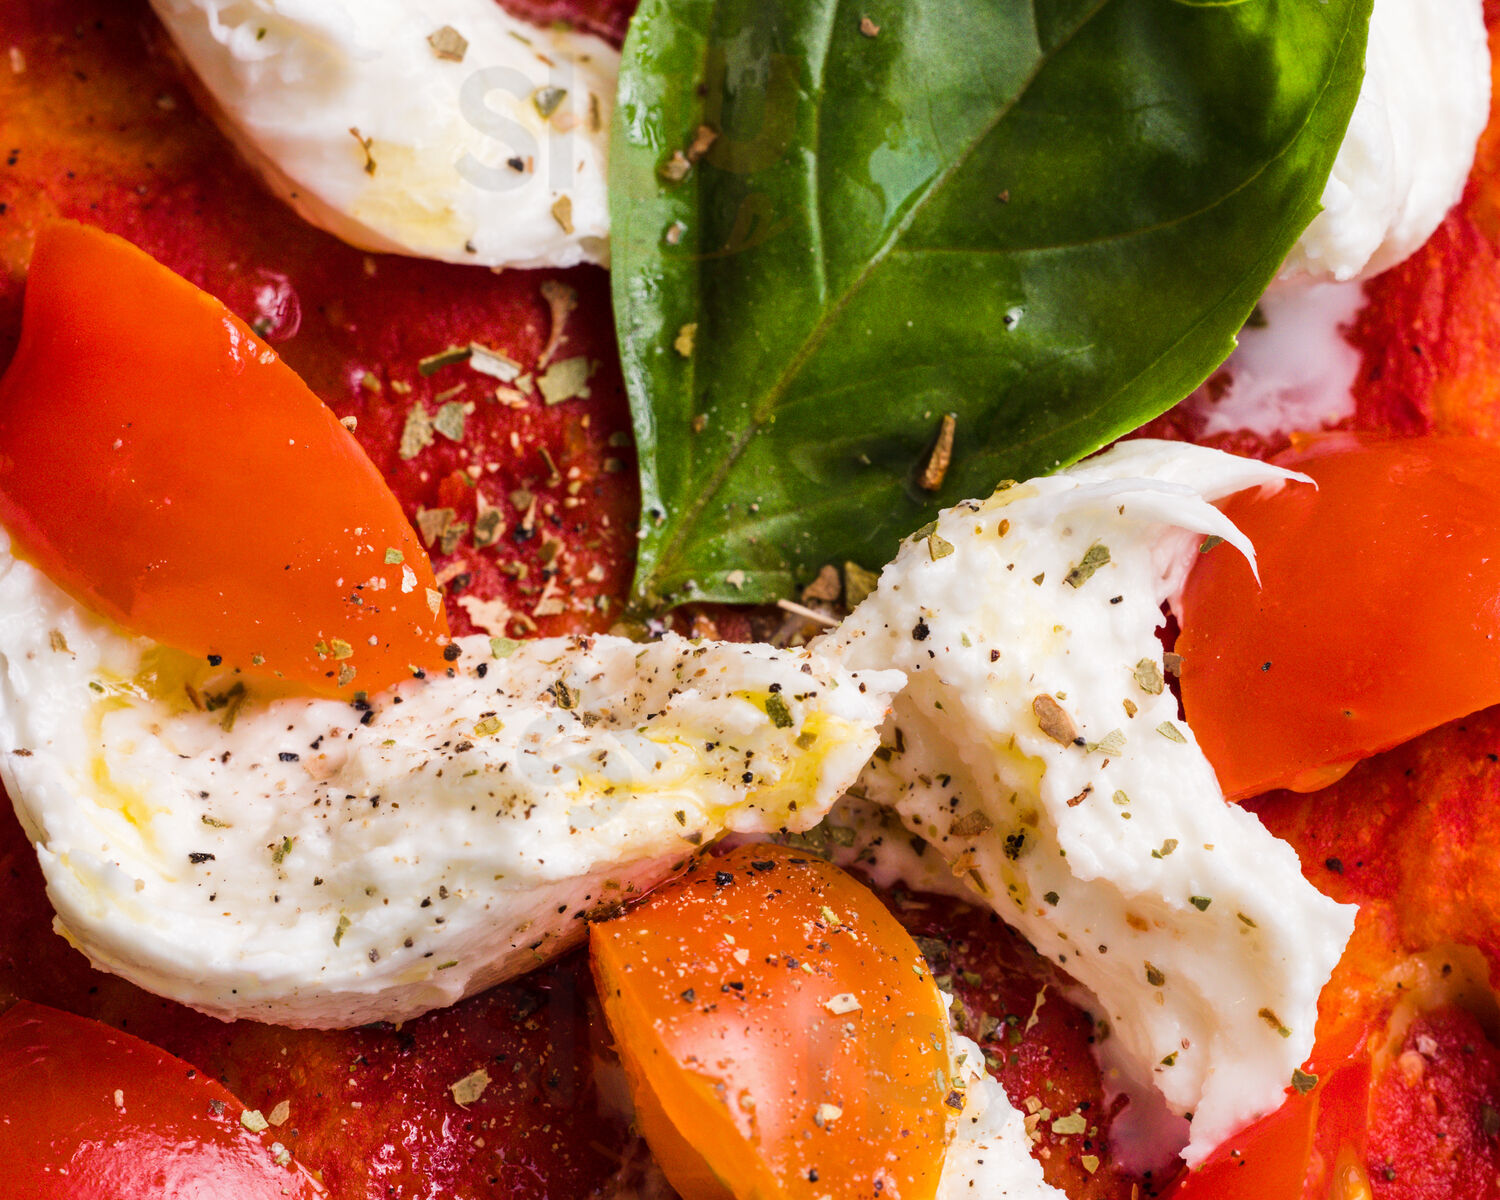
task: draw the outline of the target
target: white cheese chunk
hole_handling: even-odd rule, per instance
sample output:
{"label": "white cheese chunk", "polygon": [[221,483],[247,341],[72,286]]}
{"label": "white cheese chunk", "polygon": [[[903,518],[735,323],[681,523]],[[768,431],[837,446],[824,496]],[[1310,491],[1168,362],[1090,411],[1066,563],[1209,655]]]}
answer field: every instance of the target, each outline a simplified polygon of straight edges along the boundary
{"label": "white cheese chunk", "polygon": [[558,27],[541,29],[511,17],[495,0],[247,0],[151,0],[180,52],[213,100],[218,120],[275,192],[309,221],[357,247],[486,266],[555,267],[607,262],[607,142],[620,56],[600,38]]}
{"label": "white cheese chunk", "polygon": [[981,1048],[971,1040],[956,1033],[950,1035],[954,1078],[962,1084],[963,1107],[947,1150],[938,1190],[938,1200],[1067,1200],[1064,1192],[1046,1183],[1040,1165],[1032,1156],[1024,1116],[1010,1102],[1000,1082],[986,1072]]}
{"label": "white cheese chunk", "polygon": [[1213,553],[1250,552],[1244,538],[1208,500],[1287,478],[1280,469],[1185,444],[1133,440],[1061,474],[1020,484],[945,511],[928,536],[914,536],[881,575],[878,589],[814,648],[854,668],[897,667],[909,675],[885,728],[882,745],[855,792],[896,809],[998,913],[1093,993],[1123,1059],[1158,1088],[1174,1111],[1195,1114],[1186,1158],[1196,1162],[1232,1131],[1279,1105],[1289,1079],[1312,1047],[1317,998],[1352,929],[1354,910],[1323,897],[1302,877],[1295,852],[1243,809],[1225,804],[1213,773],[1164,682],[1158,627],[1162,602],[1178,590],[1205,534],[1231,542]]}
{"label": "white cheese chunk", "polygon": [[1340,281],[1370,278],[1404,260],[1427,241],[1461,194],[1474,159],[1476,144],[1489,119],[1491,63],[1481,0],[1376,0],[1372,12],[1361,92],[1322,198],[1323,211],[1311,222],[1282,268],[1283,276]]}
{"label": "white cheese chunk", "polygon": [[585,915],[607,910],[685,867],[696,850],[726,830],[765,833],[815,824],[869,760],[898,672],[851,673],[817,653],[669,638],[645,645],[614,637],[537,640],[495,660],[488,638],[464,638],[454,674],[401,685],[357,708],[341,700],[239,696],[231,678],[187,688],[197,663],[111,628],[78,606],[0,541],[0,776],[38,853],[60,931],[96,964],[147,989],[223,1018],[251,1017],[290,1025],[339,1026],[409,1018],[539,965],[583,936]]}

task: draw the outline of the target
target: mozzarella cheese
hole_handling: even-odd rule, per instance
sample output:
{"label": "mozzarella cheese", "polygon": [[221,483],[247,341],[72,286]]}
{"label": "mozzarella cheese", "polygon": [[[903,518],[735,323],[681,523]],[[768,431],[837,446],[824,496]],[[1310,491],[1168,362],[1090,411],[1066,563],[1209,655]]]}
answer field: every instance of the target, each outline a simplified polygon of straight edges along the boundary
{"label": "mozzarella cheese", "polygon": [[487,638],[464,638],[454,674],[405,684],[355,708],[342,700],[261,699],[202,676],[206,666],[106,626],[0,546],[0,776],[37,850],[60,931],[96,964],[148,989],[222,1018],[252,1017],[290,1025],[339,1026],[409,1018],[532,968],[581,938],[585,921],[671,875],[721,832],[802,829],[816,823],[869,759],[899,673],[849,673],[816,653],[668,638],[644,645],[613,637],[537,640],[495,660]]}
{"label": "mozzarella cheese", "polygon": [[897,667],[909,675],[885,728],[882,748],[858,782],[855,795],[895,808],[997,912],[1094,994],[1122,1059],[1179,1113],[1194,1113],[1186,1158],[1195,1162],[1236,1129],[1279,1104],[1293,1071],[1312,1049],[1317,998],[1352,929],[1353,909],[1328,900],[1304,880],[1295,853],[1243,809],[1225,804],[1213,774],[1163,681],[1159,606],[1179,588],[1205,534],[1250,553],[1246,540],[1207,500],[1288,477],[1279,468],[1184,444],[1133,440],[1059,475],[1005,487],[988,500],[960,504],[905,544],[871,596],[814,647],[854,668]]}
{"label": "mozzarella cheese", "polygon": [[1030,1155],[1030,1142],[1023,1115],[1011,1104],[1000,1082],[987,1072],[979,1045],[955,1032],[950,1037],[954,1079],[964,1100],[952,1141],[948,1144],[936,1200],[1066,1200],[1066,1194],[1045,1182],[1040,1164]]}
{"label": "mozzarella cheese", "polygon": [[[214,101],[220,122],[272,188],[310,222],[359,247],[490,266],[563,266],[608,262],[607,146],[619,53],[598,38],[563,29],[538,29],[508,15],[494,0],[433,0],[417,8],[386,0],[151,0],[185,59]],[[1371,277],[1405,258],[1425,242],[1461,193],[1488,113],[1491,72],[1479,0],[1379,0],[1373,9],[1361,93],[1316,216],[1285,262],[1283,277],[1340,280]]]}
{"label": "mozzarella cheese", "polygon": [[1425,243],[1461,194],[1489,115],[1491,65],[1481,0],[1376,0],[1372,11],[1361,92],[1322,198],[1323,211],[1311,222],[1282,268],[1282,276],[1344,281],[1373,276],[1399,263]]}
{"label": "mozzarella cheese", "polygon": [[1313,432],[1333,427],[1355,414],[1353,387],[1362,362],[1361,354],[1343,335],[1354,323],[1365,301],[1362,283],[1311,283],[1275,286],[1262,297],[1259,308],[1263,321],[1240,330],[1237,347],[1217,375],[1183,402],[1187,411],[1203,418],[1201,437],[1246,431],[1268,441],[1293,432]]}
{"label": "mozzarella cheese", "polygon": [[221,124],[276,193],[313,224],[358,247],[485,266],[559,267],[607,261],[607,140],[618,69],[618,51],[595,37],[560,28],[539,29],[511,17],[495,0],[426,0],[418,6],[398,0],[151,0],[180,52],[212,98]]}

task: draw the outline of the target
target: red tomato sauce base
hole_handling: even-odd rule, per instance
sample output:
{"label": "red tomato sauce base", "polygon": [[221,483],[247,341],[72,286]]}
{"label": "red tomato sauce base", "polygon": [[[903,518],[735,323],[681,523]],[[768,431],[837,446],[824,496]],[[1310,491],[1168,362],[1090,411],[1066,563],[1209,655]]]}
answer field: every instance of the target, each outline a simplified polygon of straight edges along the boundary
{"label": "red tomato sauce base", "polygon": [[[606,629],[617,619],[629,579],[638,495],[604,272],[591,269],[502,273],[360,253],[304,225],[265,192],[194,104],[144,0],[18,0],[7,7],[0,54],[0,365],[13,353],[32,231],[52,216],[69,216],[126,236],[256,325],[337,415],[358,417],[357,435],[415,523],[425,513],[452,629],[524,636]],[[400,1196],[563,1198],[600,1194],[637,1175],[645,1152],[628,1129],[586,960],[578,953],[520,980],[409,1024],[322,1033],[210,1020],[96,971],[54,934],[35,856],[15,820],[0,814],[0,1007],[22,997],[102,1019],[183,1057],[262,1111],[290,1102],[285,1142],[337,1200]],[[1500,714],[1493,710],[1447,726],[1364,764],[1316,797],[1272,794],[1249,805],[1300,853],[1308,878],[1334,897],[1363,905],[1353,943],[1323,998],[1319,1038],[1382,1023],[1396,1005],[1402,966],[1413,954],[1450,944],[1476,946],[1492,970],[1500,959]],[[1031,1121],[1046,1177],[1077,1200],[1150,1196],[1164,1181],[1132,1177],[1110,1161],[1106,1132],[1121,1100],[1107,1101],[1091,1051],[1094,1024],[1061,994],[1066,980],[988,912],[898,890],[884,896],[962,1003],[963,1021],[1022,1110],[1085,1114],[1086,1134],[1055,1135],[1046,1119]],[[1352,337],[1364,355],[1354,427],[1410,433],[1432,429],[1492,436],[1500,429],[1500,133],[1491,125],[1464,201],[1419,255],[1377,281]],[[1421,1063],[1386,1075],[1371,1109],[1372,1194],[1379,1200],[1477,1196],[1500,1169],[1500,1061],[1490,1040],[1499,1031],[1464,1007],[1440,1006],[1424,1017]],[[435,407],[458,373],[419,374],[417,361],[454,344],[482,341],[529,365],[558,331],[567,353],[597,361],[589,395],[552,407],[477,403],[461,443],[441,439],[408,459],[398,449],[412,404]],[[619,40],[631,0],[514,0],[524,16],[571,19]],[[480,1066],[494,1081],[477,1102],[459,1107],[448,1088]],[[502,515],[489,545],[473,544],[480,497]],[[1188,438],[1196,432],[1171,413],[1150,432]],[[543,283],[560,284],[576,305],[564,314],[543,294]],[[1262,454],[1280,448],[1229,438],[1227,448]],[[731,617],[721,627],[744,635],[749,622]]]}

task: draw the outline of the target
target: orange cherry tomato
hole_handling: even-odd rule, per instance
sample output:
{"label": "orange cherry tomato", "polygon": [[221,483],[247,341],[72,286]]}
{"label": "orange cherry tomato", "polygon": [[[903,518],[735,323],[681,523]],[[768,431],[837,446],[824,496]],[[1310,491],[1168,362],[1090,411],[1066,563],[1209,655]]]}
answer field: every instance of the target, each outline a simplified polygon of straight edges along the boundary
{"label": "orange cherry tomato", "polygon": [[637,1101],[637,1120],[667,1178],[687,1200],[892,1196],[907,1200],[933,1197],[941,1172],[949,1123],[959,1099],[949,1093],[948,1022],[944,1003],[913,940],[873,894],[838,868],[785,848],[755,844],[708,861],[621,917],[591,926],[592,961],[604,1009]]}
{"label": "orange cherry tomato", "polygon": [[226,1089],[184,1062],[139,1039],[89,1019],[23,1001],[0,1016],[0,1145],[4,1151],[4,1195],[13,1200],[157,1200],[162,1197],[209,1200],[318,1200],[327,1194],[276,1142],[276,1130],[246,1111]]}
{"label": "orange cherry tomato", "polygon": [[1223,510],[1254,542],[1261,579],[1258,587],[1242,557],[1219,549],[1203,556],[1187,582],[1181,612],[1182,697],[1185,713],[1231,800],[1281,787],[1310,791],[1334,781],[1356,761],[1500,700],[1500,447],[1474,439],[1433,435],[1394,441],[1337,434],[1313,440],[1275,460],[1314,478],[1317,489],[1293,483],[1271,497],[1245,493],[1227,500]]}
{"label": "orange cherry tomato", "polygon": [[80,224],[60,221],[38,235],[28,281],[19,349],[0,385],[0,518],[26,555],[78,601],[135,633],[252,674],[277,676],[325,695],[378,690],[440,662],[447,628],[429,560],[381,474],[336,417],[256,335],[222,305],[121,239]]}

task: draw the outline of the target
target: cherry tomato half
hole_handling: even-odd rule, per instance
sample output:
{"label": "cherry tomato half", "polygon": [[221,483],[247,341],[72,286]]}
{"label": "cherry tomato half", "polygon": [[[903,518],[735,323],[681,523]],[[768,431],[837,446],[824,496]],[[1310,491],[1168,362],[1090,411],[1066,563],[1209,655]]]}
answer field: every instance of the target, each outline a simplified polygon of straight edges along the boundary
{"label": "cherry tomato half", "polygon": [[0,1016],[0,1144],[4,1149],[4,1194],[12,1200],[220,1200],[319,1200],[326,1193],[275,1141],[261,1114],[249,1114],[227,1090],[180,1060],[139,1039],[92,1020],[22,1001]]}
{"label": "cherry tomato half", "polygon": [[0,385],[0,518],[27,555],[77,600],[133,632],[253,674],[273,675],[326,694],[375,691],[440,662],[446,623],[427,556],[382,476],[336,417],[256,335],[222,305],[121,239],[77,223],[59,222],[39,234],[28,279],[19,349]]}
{"label": "cherry tomato half", "polygon": [[1294,1091],[1280,1108],[1229,1139],[1196,1168],[1183,1175],[1166,1200],[1303,1200],[1304,1196],[1358,1197],[1360,1193],[1327,1190],[1349,1164],[1363,1164],[1370,1074],[1369,1062],[1362,1057],[1346,1062],[1306,1093]]}
{"label": "cherry tomato half", "polygon": [[1203,556],[1187,582],[1180,616],[1183,708],[1228,797],[1236,800],[1279,787],[1310,791],[1334,781],[1356,761],[1500,700],[1500,447],[1474,439],[1434,436],[1395,440],[1333,435],[1312,440],[1275,461],[1313,477],[1317,489],[1293,483],[1274,495],[1240,494],[1223,507],[1256,547],[1260,585],[1241,556],[1218,549]]}
{"label": "cherry tomato half", "polygon": [[834,866],[775,845],[737,848],[659,890],[630,913],[591,927],[592,960],[606,1015],[637,1100],[637,1120],[669,1180],[687,1200],[897,1196],[905,1200],[933,1197],[941,1172],[949,1120],[962,1100],[948,1090],[948,1022],[944,1003],[911,936],[867,889]]}

